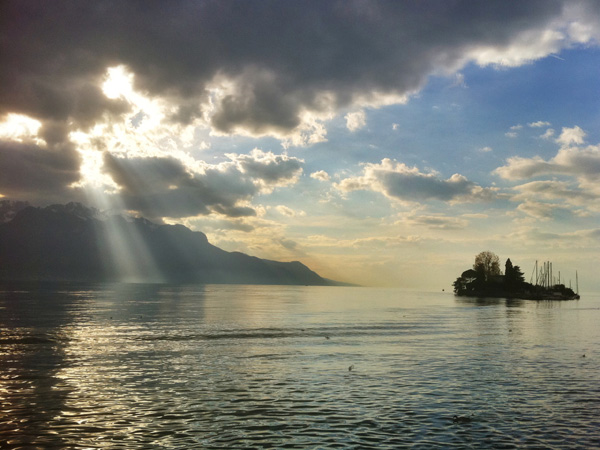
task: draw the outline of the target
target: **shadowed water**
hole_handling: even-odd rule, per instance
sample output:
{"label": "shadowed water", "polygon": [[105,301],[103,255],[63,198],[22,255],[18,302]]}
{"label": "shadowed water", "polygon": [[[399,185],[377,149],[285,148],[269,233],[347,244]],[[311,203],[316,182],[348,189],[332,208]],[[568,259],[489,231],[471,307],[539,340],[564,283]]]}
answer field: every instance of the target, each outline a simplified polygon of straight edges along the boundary
{"label": "shadowed water", "polygon": [[3,287],[0,293],[0,448],[95,448],[118,449],[165,448],[381,448],[600,448],[600,297],[590,297],[574,302],[524,301],[455,298],[450,294],[362,288],[254,286],[69,285],[23,286]]}

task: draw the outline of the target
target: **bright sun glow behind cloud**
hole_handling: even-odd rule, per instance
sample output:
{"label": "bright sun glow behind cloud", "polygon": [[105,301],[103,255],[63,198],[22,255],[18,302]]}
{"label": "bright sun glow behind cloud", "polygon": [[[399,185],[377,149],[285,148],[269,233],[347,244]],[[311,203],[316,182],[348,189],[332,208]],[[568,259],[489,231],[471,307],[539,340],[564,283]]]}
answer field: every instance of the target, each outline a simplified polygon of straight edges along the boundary
{"label": "bright sun glow behind cloud", "polygon": [[38,137],[38,133],[41,127],[41,122],[22,114],[8,113],[0,124],[0,139],[7,139],[19,142],[26,142],[30,141],[40,145],[45,144],[44,140]]}
{"label": "bright sun glow behind cloud", "polygon": [[103,172],[103,156],[106,152],[123,157],[154,157],[175,156],[182,160],[191,164],[190,158],[184,149],[194,141],[194,125],[184,126],[170,123],[164,119],[173,108],[166,101],[146,96],[134,89],[134,74],[128,71],[125,66],[108,67],[102,87],[102,91],[107,98],[124,100],[130,108],[126,112],[118,116],[106,116],[89,130],[73,130],[69,135],[71,141],[76,144],[83,161],[81,167],[82,179],[76,185],[82,187],[115,191],[117,186],[111,178]]}
{"label": "bright sun glow behind cloud", "polygon": [[116,128],[115,133],[126,131],[134,131],[138,134],[142,134],[153,130],[158,126],[160,126],[165,116],[166,105],[162,102],[150,98],[135,90],[134,87],[134,74],[128,71],[126,67],[120,66],[107,68],[105,81],[102,85],[102,90],[106,97],[112,99],[124,99],[132,109],[122,117],[124,123],[117,123],[113,124]]}
{"label": "bright sun glow behind cloud", "polygon": [[121,97],[130,98],[134,95],[133,88],[133,80],[134,76],[133,73],[128,72],[124,66],[108,67],[104,82],[102,85],[102,89],[104,93],[108,98],[115,99]]}

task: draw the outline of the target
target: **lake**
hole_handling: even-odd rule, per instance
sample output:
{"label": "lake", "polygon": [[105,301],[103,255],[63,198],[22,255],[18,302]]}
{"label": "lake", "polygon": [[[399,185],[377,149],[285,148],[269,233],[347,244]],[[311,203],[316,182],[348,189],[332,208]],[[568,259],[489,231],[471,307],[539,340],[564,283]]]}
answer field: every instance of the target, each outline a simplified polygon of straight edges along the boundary
{"label": "lake", "polygon": [[600,448],[600,297],[582,295],[582,300],[564,302],[458,298],[447,292],[425,293],[390,289],[337,287],[208,285],[202,286],[149,285],[22,285],[0,288],[0,448],[99,448],[103,449],[186,448],[210,449],[215,448],[320,448],[390,449],[405,448]]}

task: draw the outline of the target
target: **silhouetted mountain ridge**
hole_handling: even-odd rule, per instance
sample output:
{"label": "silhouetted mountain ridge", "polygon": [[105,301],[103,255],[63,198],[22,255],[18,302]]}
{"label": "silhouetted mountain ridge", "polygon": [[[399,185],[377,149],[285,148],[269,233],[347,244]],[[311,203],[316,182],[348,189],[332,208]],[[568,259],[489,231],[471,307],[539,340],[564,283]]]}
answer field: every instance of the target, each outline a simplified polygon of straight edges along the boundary
{"label": "silhouetted mountain ridge", "polygon": [[17,211],[13,214],[9,205],[0,202],[0,210],[13,219],[0,224],[0,279],[16,281],[25,280],[54,281],[112,281],[265,284],[333,285],[338,283],[323,278],[298,261],[288,262],[271,261],[236,252],[227,252],[209,243],[206,234],[191,230],[182,225],[159,225],[142,218],[127,218],[120,215],[109,215],[77,203],[36,208],[22,203],[13,203]]}

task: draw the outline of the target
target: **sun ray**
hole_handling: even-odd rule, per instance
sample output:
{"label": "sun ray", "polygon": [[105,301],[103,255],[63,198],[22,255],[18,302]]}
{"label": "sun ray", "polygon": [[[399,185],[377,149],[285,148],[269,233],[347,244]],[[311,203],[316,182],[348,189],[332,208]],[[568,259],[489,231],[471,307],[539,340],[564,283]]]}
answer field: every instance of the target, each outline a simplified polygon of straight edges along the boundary
{"label": "sun ray", "polygon": [[159,283],[165,281],[162,273],[147,246],[134,224],[120,214],[126,209],[118,194],[108,194],[98,187],[87,186],[85,190],[89,202],[95,205],[101,210],[106,212],[109,216],[99,228],[97,237],[99,245],[106,243],[108,248],[102,248],[104,256],[104,265],[109,277],[116,277],[118,281],[128,283],[151,282]]}

